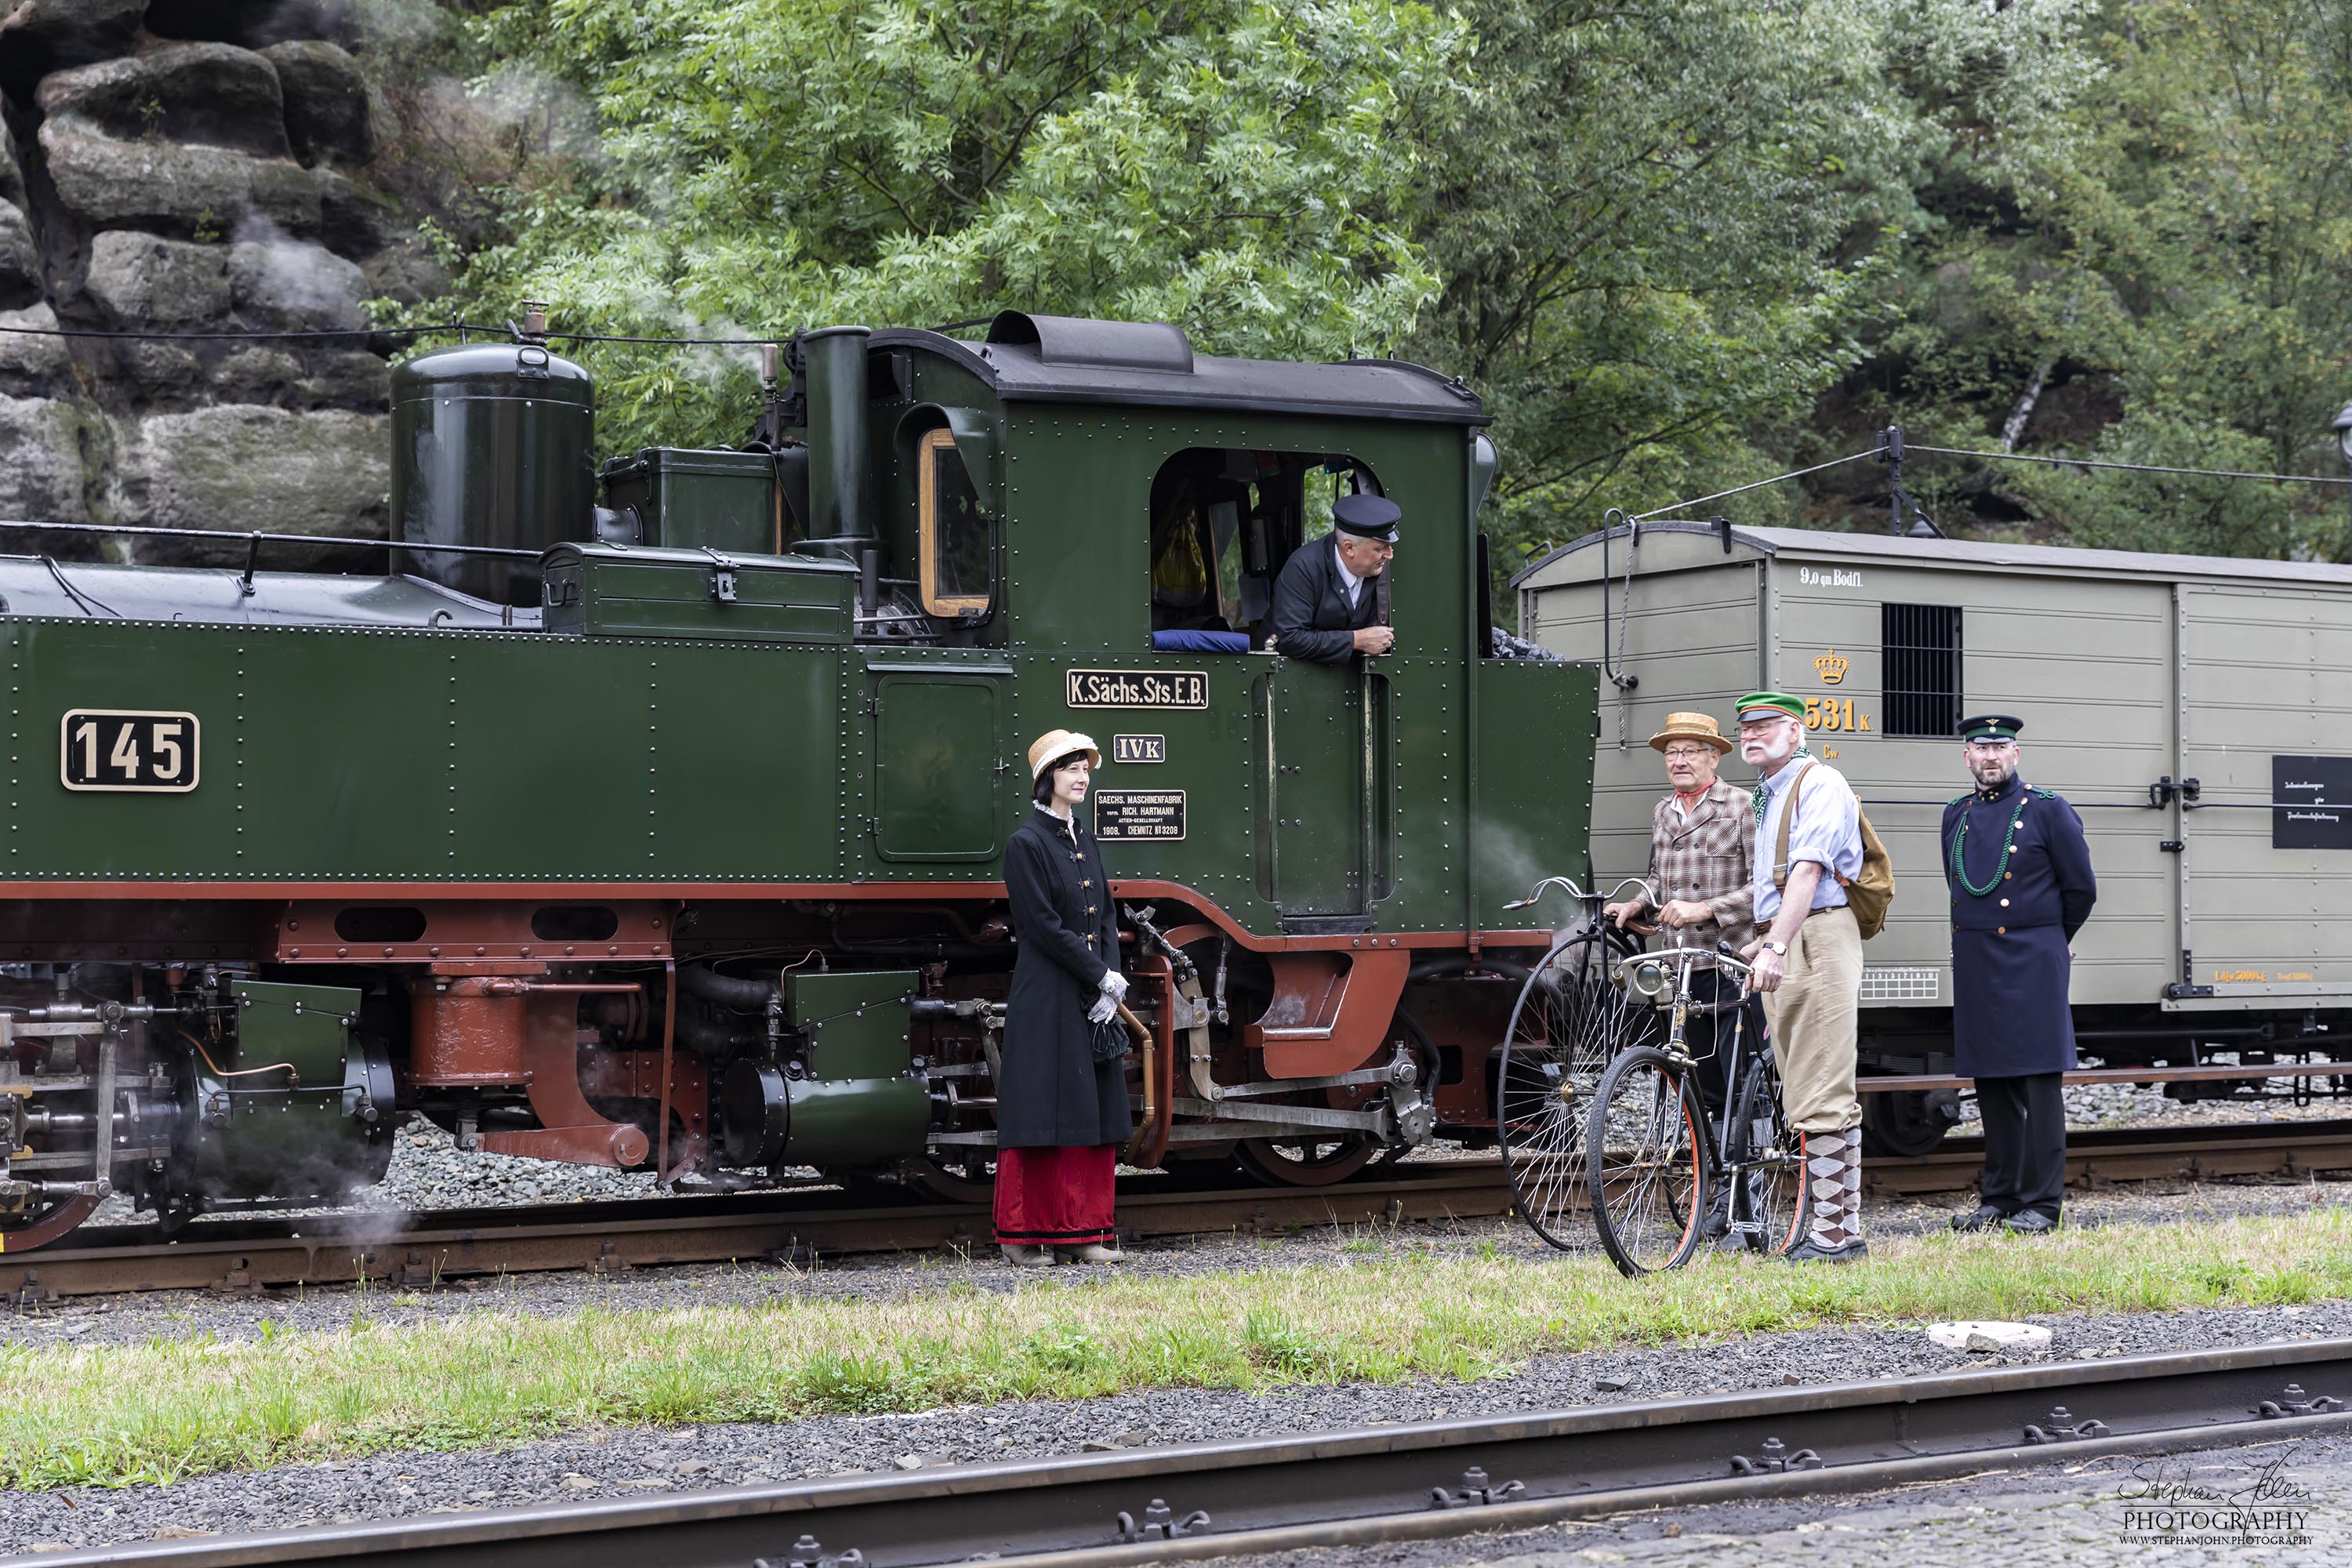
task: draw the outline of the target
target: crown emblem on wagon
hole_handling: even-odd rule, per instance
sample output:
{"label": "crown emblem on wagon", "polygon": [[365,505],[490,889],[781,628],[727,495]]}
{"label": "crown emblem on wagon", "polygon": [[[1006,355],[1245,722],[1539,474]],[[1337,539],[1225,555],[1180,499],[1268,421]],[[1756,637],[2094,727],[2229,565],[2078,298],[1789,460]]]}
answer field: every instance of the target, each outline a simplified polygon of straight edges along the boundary
{"label": "crown emblem on wagon", "polygon": [[1824,684],[1834,685],[1842,682],[1850,668],[1850,661],[1840,656],[1832,648],[1812,661]]}

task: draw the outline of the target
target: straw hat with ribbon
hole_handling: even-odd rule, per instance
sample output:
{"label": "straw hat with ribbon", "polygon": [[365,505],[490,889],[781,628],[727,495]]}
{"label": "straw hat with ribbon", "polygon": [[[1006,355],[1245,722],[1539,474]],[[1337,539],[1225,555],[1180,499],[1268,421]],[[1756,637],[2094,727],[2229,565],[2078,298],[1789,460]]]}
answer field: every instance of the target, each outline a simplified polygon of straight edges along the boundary
{"label": "straw hat with ribbon", "polygon": [[1092,768],[1101,767],[1101,754],[1096,743],[1086,734],[1063,729],[1055,729],[1038,738],[1027,750],[1034,784],[1049,765],[1073,753],[1084,752]]}
{"label": "straw hat with ribbon", "polygon": [[1733,751],[1733,742],[1721,734],[1717,721],[1707,714],[1696,712],[1675,712],[1667,714],[1664,729],[1650,739],[1649,745],[1663,753],[1670,742],[1678,739],[1700,741],[1711,745],[1719,756]]}

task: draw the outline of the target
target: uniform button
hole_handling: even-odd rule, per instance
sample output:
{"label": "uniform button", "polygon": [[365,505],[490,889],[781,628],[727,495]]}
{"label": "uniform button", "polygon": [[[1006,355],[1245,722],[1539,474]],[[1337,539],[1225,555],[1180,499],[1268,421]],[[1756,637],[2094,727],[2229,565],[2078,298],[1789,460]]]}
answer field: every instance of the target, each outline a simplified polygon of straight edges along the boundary
{"label": "uniform button", "polygon": [[1082,879],[1082,889],[1090,889],[1091,885],[1090,879]]}
{"label": "uniform button", "polygon": [[2004,898],[2000,900],[2000,906],[2005,908],[2010,906],[2011,900]]}
{"label": "uniform button", "polygon": [[1997,934],[2005,934],[2006,927],[2004,926],[1995,928]]}
{"label": "uniform button", "polygon": [[2014,871],[2005,871],[2003,874],[2005,879],[2013,879]]}
{"label": "uniform button", "polygon": [[1087,912],[1090,914],[1097,912],[1096,906],[1087,906]]}

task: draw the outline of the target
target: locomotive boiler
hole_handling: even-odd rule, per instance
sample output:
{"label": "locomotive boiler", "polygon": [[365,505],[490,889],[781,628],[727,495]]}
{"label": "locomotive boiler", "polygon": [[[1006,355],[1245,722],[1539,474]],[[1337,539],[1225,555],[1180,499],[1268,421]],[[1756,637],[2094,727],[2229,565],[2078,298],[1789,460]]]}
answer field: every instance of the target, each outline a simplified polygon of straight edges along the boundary
{"label": "locomotive boiler", "polygon": [[[1127,1158],[1319,1184],[1431,1139],[1492,1140],[1494,1054],[1518,982],[1550,938],[1503,907],[1538,873],[1581,858],[1598,705],[1591,668],[1495,657],[1476,512],[1496,461],[1479,400],[1460,383],[1405,363],[1286,363],[1207,357],[1174,327],[1005,313],[976,342],[928,331],[829,328],[787,344],[741,449],[645,449],[594,466],[593,386],[530,319],[513,339],[427,353],[395,371],[391,569],[358,575],[256,527],[209,567],[0,558],[0,631],[10,661],[9,828],[0,900],[0,1247],[20,1251],[67,1232],[114,1192],[176,1224],[202,1211],[330,1198],[383,1175],[394,1126],[420,1111],[471,1149],[744,1184],[798,1169],[956,1197],[986,1190],[1009,937],[999,851],[1027,805],[1022,748],[1055,726],[1094,734],[1107,755],[1091,805],[1148,1041],[1129,1067],[1140,1129]],[[1392,584],[1393,655],[1325,668],[1263,651],[1272,578],[1349,490],[1386,494],[1406,518]]]}

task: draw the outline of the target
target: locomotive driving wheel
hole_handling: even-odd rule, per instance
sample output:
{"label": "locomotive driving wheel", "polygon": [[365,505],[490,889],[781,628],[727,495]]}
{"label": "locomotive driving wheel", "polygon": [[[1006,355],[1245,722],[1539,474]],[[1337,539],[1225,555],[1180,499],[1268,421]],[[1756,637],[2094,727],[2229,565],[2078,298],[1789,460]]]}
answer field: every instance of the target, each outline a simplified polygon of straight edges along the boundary
{"label": "locomotive driving wheel", "polygon": [[75,1229],[95,1211],[101,1200],[94,1196],[78,1195],[29,1205],[20,1214],[0,1215],[0,1253],[11,1255],[36,1249]]}
{"label": "locomotive driving wheel", "polygon": [[1235,1156],[1246,1173],[1266,1185],[1322,1186],[1341,1182],[1360,1172],[1381,1148],[1370,1135],[1302,1128],[1295,1133],[1240,1140],[1234,1146]]}

